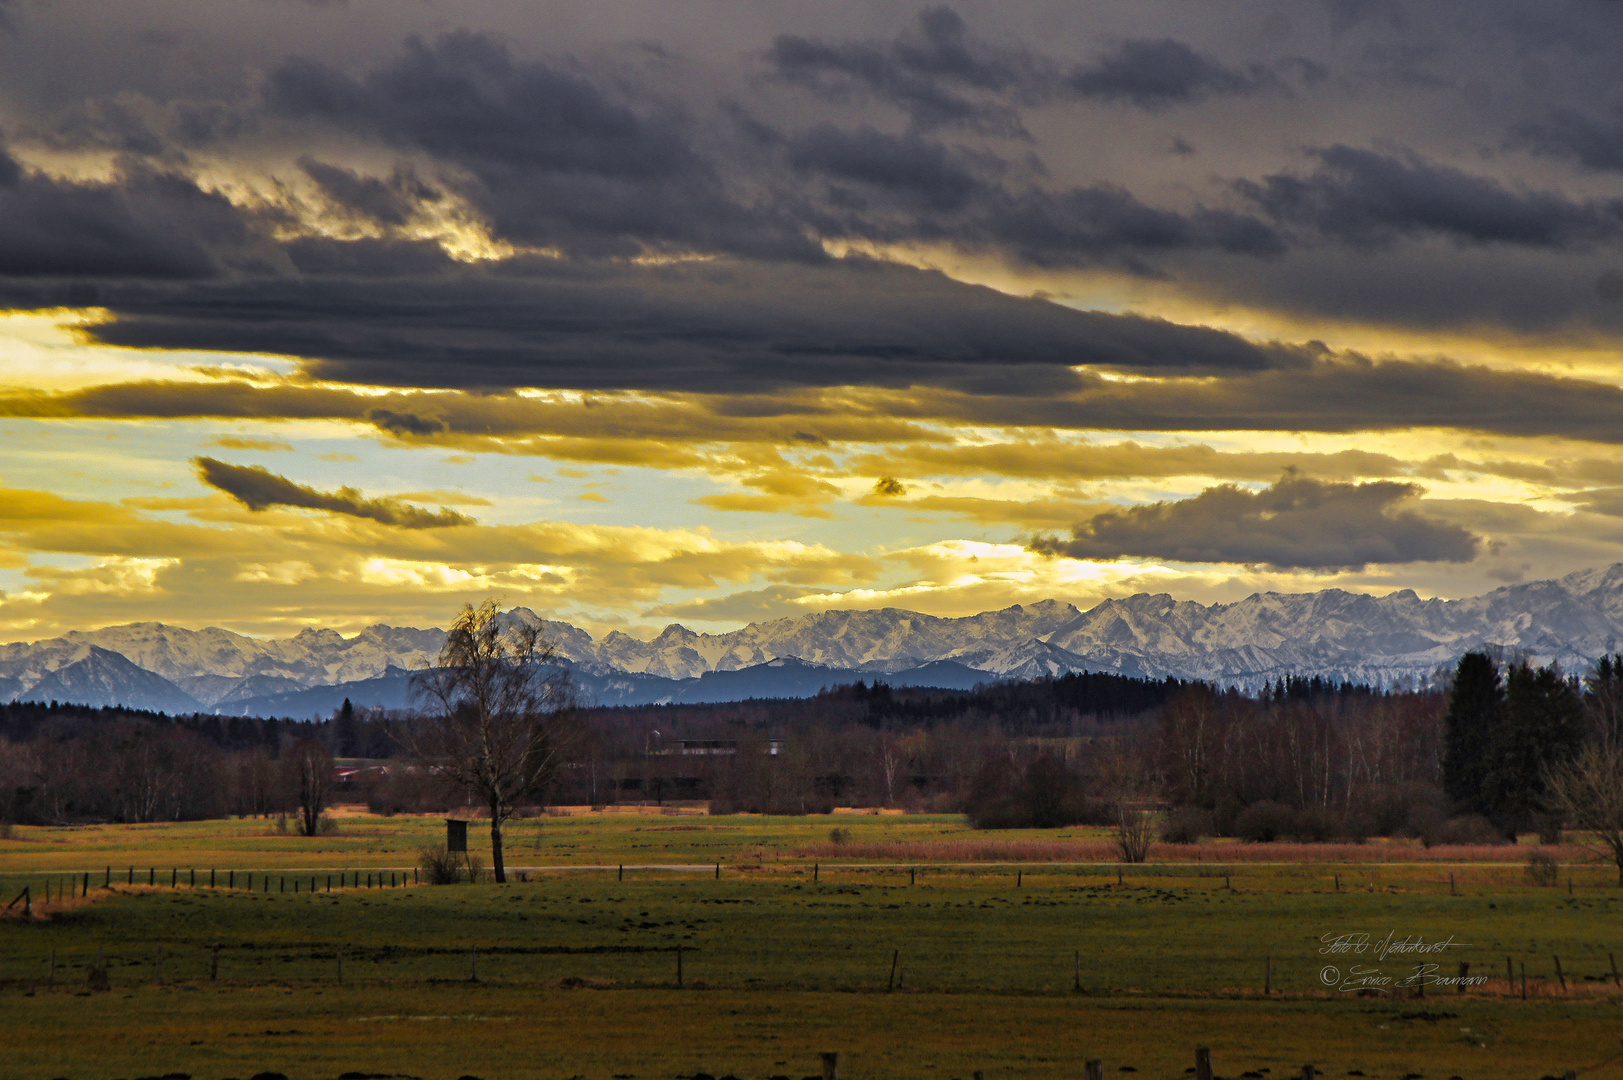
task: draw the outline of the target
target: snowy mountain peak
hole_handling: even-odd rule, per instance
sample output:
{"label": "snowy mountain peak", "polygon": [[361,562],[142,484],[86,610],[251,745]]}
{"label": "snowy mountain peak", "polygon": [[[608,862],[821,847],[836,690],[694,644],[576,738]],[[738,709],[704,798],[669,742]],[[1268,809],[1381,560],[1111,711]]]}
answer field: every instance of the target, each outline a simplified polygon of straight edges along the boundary
{"label": "snowy mountain peak", "polygon": [[[1623,563],[1554,579],[1508,585],[1483,595],[1455,600],[1424,599],[1408,588],[1379,597],[1336,588],[1301,594],[1259,592],[1235,603],[1206,605],[1160,593],[1109,599],[1085,611],[1053,599],[953,619],[895,608],[827,611],[755,623],[727,633],[700,633],[674,622],[648,641],[615,630],[596,640],[584,630],[518,607],[502,618],[540,624],[559,654],[595,676],[645,676],[678,681],[788,661],[838,671],[887,674],[943,662],[1002,676],[1034,677],[1088,669],[1161,679],[1168,675],[1252,688],[1290,673],[1380,683],[1427,678],[1465,652],[1487,645],[1579,672],[1602,655],[1623,650]],[[29,697],[111,693],[122,684],[144,700],[214,705],[302,688],[389,677],[392,669],[416,670],[436,660],[445,632],[376,624],[347,639],[335,630],[308,628],[286,639],[256,639],[219,628],[195,630],[148,622],[71,633],[58,638],[0,646],[0,687]]]}

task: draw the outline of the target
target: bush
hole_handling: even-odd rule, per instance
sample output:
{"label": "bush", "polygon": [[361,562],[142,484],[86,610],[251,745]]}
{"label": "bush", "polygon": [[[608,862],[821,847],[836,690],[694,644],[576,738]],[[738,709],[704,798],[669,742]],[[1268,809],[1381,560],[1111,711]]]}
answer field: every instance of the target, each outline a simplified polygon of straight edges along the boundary
{"label": "bush", "polygon": [[338,823],[332,818],[324,814],[318,820],[317,831],[319,835],[337,835],[340,831]]}
{"label": "bush", "polygon": [[1452,845],[1488,845],[1509,843],[1508,839],[1484,817],[1472,814],[1454,817],[1445,822],[1437,834],[1437,843]]}
{"label": "bush", "polygon": [[419,865],[426,883],[433,885],[459,884],[463,879],[465,867],[470,871],[470,881],[477,871],[472,858],[465,853],[449,852],[443,843],[419,848]]}
{"label": "bush", "polygon": [[1168,812],[1160,830],[1161,842],[1183,845],[1196,843],[1214,830],[1212,811],[1193,806],[1177,806]]}
{"label": "bush", "polygon": [[1536,850],[1529,856],[1526,866],[1526,874],[1534,884],[1545,887],[1554,886],[1558,878],[1559,865],[1556,859],[1545,851]]}
{"label": "bush", "polygon": [[1365,806],[1358,808],[1367,822],[1371,835],[1390,836],[1422,836],[1428,829],[1435,831],[1448,817],[1449,800],[1441,789],[1429,784],[1409,783],[1382,788],[1374,793]]}
{"label": "bush", "polygon": [[849,829],[841,827],[837,827],[830,830],[829,839],[832,844],[839,845],[845,845],[850,843],[852,837]]}
{"label": "bush", "polygon": [[1341,838],[1343,834],[1341,823],[1337,817],[1324,809],[1316,807],[1307,807],[1296,811],[1288,833],[1297,841],[1303,843],[1323,843]]}
{"label": "bush", "polygon": [[1094,804],[1087,799],[1083,779],[1055,754],[1046,753],[1034,759],[1024,770],[1019,770],[1003,755],[992,756],[975,775],[965,807],[971,825],[978,829],[1028,828],[1054,828],[1082,823],[1115,824],[1115,819],[1108,807]]}
{"label": "bush", "polygon": [[1271,842],[1291,833],[1295,824],[1295,813],[1290,807],[1264,799],[1246,807],[1235,817],[1234,834],[1244,841],[1256,843]]}

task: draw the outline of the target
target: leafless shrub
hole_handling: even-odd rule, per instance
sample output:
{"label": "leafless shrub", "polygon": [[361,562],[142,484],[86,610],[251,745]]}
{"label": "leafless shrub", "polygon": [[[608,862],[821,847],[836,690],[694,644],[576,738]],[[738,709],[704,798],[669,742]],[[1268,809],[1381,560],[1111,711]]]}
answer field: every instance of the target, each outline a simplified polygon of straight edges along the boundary
{"label": "leafless shrub", "polygon": [[1124,862],[1135,864],[1144,862],[1155,836],[1150,813],[1120,803],[1116,808],[1115,844]]}
{"label": "leafless shrub", "polygon": [[842,827],[837,827],[830,830],[829,837],[830,843],[839,846],[843,846],[850,843],[852,836],[849,829]]}
{"label": "leafless shrub", "polygon": [[1553,856],[1542,850],[1535,850],[1529,857],[1526,864],[1526,872],[1529,878],[1534,884],[1545,887],[1555,886],[1558,876],[1559,864]]}
{"label": "leafless shrub", "polygon": [[418,853],[419,865],[426,883],[433,885],[444,885],[457,884],[462,881],[465,861],[459,853],[449,852],[444,844],[438,844],[421,848]]}

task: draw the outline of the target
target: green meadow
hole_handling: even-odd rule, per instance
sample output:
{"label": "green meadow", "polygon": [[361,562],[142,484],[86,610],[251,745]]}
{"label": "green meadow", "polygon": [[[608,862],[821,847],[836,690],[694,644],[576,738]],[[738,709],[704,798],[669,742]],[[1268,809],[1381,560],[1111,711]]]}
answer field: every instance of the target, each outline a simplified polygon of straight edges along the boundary
{"label": "green meadow", "polygon": [[[845,1079],[1080,1076],[1090,1057],[1120,1076],[1183,1078],[1198,1044],[1210,1046],[1218,1075],[1278,1080],[1312,1061],[1324,1076],[1544,1077],[1608,1062],[1599,1073],[1622,1072],[1623,1002],[1611,961],[1623,945],[1623,890],[1578,847],[1555,888],[1531,885],[1518,863],[1190,863],[905,864],[801,857],[839,825],[859,844],[953,836],[964,828],[956,819],[884,817],[785,819],[608,815],[516,822],[508,848],[527,881],[457,886],[401,885],[420,845],[441,836],[438,819],[344,817],[339,835],[304,840],[261,822],[18,830],[0,845],[0,902],[91,871],[91,896],[37,905],[30,920],[15,906],[0,924],[0,994],[6,1018],[0,1077],[99,1078],[150,1076],[335,1078],[345,1074],[665,1080],[702,1074],[753,1080],[818,1074],[820,1051],[838,1051]],[[1465,992],[1433,983],[1423,995],[1377,982],[1407,978],[1419,961],[1488,979]],[[1374,954],[1385,938],[1450,942],[1427,956]],[[190,886],[190,867],[236,870],[238,888]],[[1325,936],[1366,935],[1344,951],[1326,952]],[[376,887],[381,867],[395,867],[395,888]],[[1358,977],[1377,981],[1361,995],[1341,988]],[[359,869],[374,887],[337,887]]]}

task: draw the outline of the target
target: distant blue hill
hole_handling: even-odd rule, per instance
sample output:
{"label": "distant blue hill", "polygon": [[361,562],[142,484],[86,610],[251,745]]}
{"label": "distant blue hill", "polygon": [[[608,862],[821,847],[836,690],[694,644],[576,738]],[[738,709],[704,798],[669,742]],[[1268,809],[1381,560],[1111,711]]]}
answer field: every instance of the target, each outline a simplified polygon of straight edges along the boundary
{"label": "distant blue hill", "polygon": [[[793,659],[782,659],[733,671],[708,672],[696,678],[679,680],[639,673],[593,674],[577,670],[574,678],[584,704],[606,706],[664,703],[720,703],[755,699],[812,697],[825,688],[861,681],[893,685],[966,690],[998,678],[994,675],[950,661],[939,661],[916,668],[886,674],[825,667]],[[391,666],[383,676],[289,692],[235,700],[216,706],[215,711],[233,715],[302,718],[331,715],[347,699],[357,708],[405,709],[411,707],[410,673]]]}

